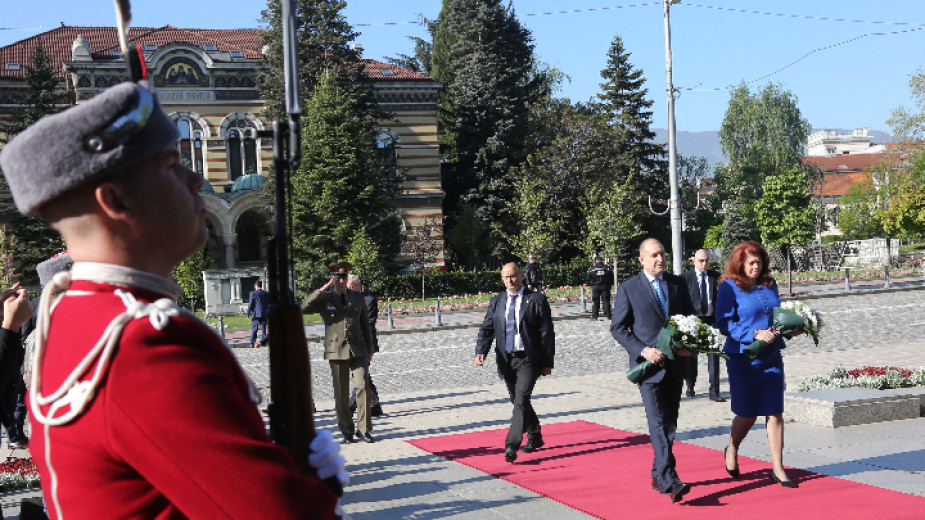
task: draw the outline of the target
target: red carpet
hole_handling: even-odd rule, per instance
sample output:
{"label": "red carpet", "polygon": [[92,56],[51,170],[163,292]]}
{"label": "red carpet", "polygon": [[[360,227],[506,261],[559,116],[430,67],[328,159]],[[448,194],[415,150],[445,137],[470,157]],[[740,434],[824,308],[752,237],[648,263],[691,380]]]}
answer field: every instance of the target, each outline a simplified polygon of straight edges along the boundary
{"label": "red carpet", "polygon": [[797,489],[786,489],[770,482],[770,463],[744,457],[739,458],[741,478],[733,479],[724,471],[722,452],[678,442],[674,446],[680,477],[694,487],[681,503],[672,504],[669,497],[660,495],[650,487],[650,473],[653,455],[647,436],[615,429],[584,421],[543,425],[544,448],[531,454],[520,453],[516,464],[505,463],[502,455],[506,429],[427,438],[408,441],[416,447],[495,476],[596,517],[604,519],[693,519],[708,518],[712,520],[834,518],[841,520],[904,519],[923,518],[925,498],[896,492],[788,467],[788,475],[801,486]]}

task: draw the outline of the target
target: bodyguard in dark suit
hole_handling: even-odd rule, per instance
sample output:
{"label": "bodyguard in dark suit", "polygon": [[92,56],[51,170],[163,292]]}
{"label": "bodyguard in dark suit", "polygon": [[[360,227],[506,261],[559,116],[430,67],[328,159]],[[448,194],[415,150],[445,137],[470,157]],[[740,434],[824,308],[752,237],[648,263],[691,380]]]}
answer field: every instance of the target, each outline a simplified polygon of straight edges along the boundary
{"label": "bodyguard in dark suit", "polygon": [[502,269],[502,278],[507,290],[491,298],[477,341],[475,360],[476,365],[482,366],[494,340],[498,373],[505,382],[514,407],[511,423],[505,443],[505,461],[515,462],[525,432],[528,436],[528,442],[520,450],[526,454],[535,451],[544,445],[539,421],[531,402],[531,395],[537,379],[550,374],[554,366],[555,337],[549,304],[544,294],[524,288],[523,283],[524,276],[516,263],[508,263]]}
{"label": "bodyguard in dark suit", "polygon": [[[681,274],[687,284],[692,306],[699,317],[703,322],[711,326],[715,325],[715,305],[718,281],[720,274],[716,271],[708,269],[709,259],[707,252],[703,249],[698,249],[693,256],[694,268]],[[726,400],[721,397],[719,388],[720,370],[719,356],[712,354],[707,354],[707,359],[709,378],[709,398],[716,402],[723,402]],[[685,379],[688,397],[695,397],[694,388],[698,373],[697,354],[684,359],[686,365]]]}
{"label": "bodyguard in dark suit", "polygon": [[525,284],[530,291],[538,292],[536,291],[542,292],[543,288],[542,275],[538,264],[535,259],[534,255],[530,254],[528,257],[528,262],[525,266],[524,275],[525,273]]}
{"label": "bodyguard in dark suit", "polygon": [[586,277],[587,283],[592,287],[592,320],[598,320],[599,311],[603,306],[603,311],[606,318],[611,319],[610,295],[614,277],[612,269],[604,263],[602,257],[596,256],[594,260],[596,262],[587,270]]}
{"label": "bodyguard in dark suit", "polygon": [[[683,384],[683,367],[677,359],[671,360],[656,348],[658,334],[671,315],[691,315],[692,311],[685,283],[680,277],[664,272],[665,251],[660,241],[650,238],[641,242],[639,259],[644,271],[619,286],[616,294],[611,326],[612,337],[629,353],[630,368],[646,359],[661,368],[638,385],[645,409],[650,437],[654,452],[654,461],[651,474],[653,488],[670,495],[673,502],[678,502],[690,489],[690,485],[681,482],[675,469],[675,459],[672,451]],[[676,354],[683,357],[691,355],[685,348]]]}
{"label": "bodyguard in dark suit", "polygon": [[[260,346],[266,342],[267,335],[266,333],[267,319],[269,308],[269,297],[268,292],[262,289],[262,282],[259,280],[254,283],[254,290],[250,293],[247,316],[252,318],[252,330],[250,342],[250,347]],[[261,329],[261,339],[256,341],[258,329]]]}

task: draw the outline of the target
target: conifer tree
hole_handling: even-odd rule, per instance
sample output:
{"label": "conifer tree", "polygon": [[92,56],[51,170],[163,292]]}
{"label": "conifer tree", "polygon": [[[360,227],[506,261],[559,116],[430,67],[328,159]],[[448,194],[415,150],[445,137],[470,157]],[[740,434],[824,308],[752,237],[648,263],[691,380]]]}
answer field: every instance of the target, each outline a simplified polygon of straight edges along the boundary
{"label": "conifer tree", "polygon": [[[44,116],[58,112],[65,108],[68,96],[59,87],[59,80],[56,69],[52,66],[49,58],[40,42],[26,68],[25,81],[28,87],[22,102],[5,120],[0,120],[0,131],[4,135],[0,140],[7,143],[17,134]],[[35,266],[39,263],[64,250],[65,245],[59,234],[41,217],[24,217],[13,209],[9,216],[10,220],[4,232],[6,239],[15,241],[16,249],[12,251],[14,262],[22,276],[19,280],[24,286],[38,282]],[[0,182],[0,190],[9,191],[4,177]]]}
{"label": "conifer tree", "polygon": [[[346,0],[296,0],[296,27],[299,58],[300,99],[304,102],[313,92],[323,72],[333,73],[342,90],[356,100],[355,107],[364,118],[375,123],[381,115],[376,105],[371,79],[365,74],[360,55],[350,45],[359,35],[346,20],[342,12],[346,5]],[[271,69],[259,81],[258,88],[266,104],[265,118],[278,119],[284,112],[285,96],[283,72],[283,56],[280,0],[269,0],[260,20],[264,25],[264,43],[269,51],[264,56]]]}
{"label": "conifer tree", "polygon": [[302,164],[292,179],[293,257],[296,262],[296,277],[297,289],[304,292],[316,288],[327,276],[327,266],[336,261],[346,259],[355,237],[365,234],[377,245],[383,262],[394,258],[399,249],[399,232],[400,218],[396,208],[396,198],[400,191],[401,181],[392,163],[383,160],[376,150],[378,129],[365,123],[355,105],[358,101],[345,91],[332,73],[323,75],[311,97],[307,99],[302,121]]}
{"label": "conifer tree", "polygon": [[600,84],[602,92],[597,95],[598,100],[593,106],[604,114],[612,125],[617,126],[623,130],[623,138],[620,144],[620,152],[626,156],[628,162],[643,178],[654,176],[665,170],[665,146],[653,142],[655,134],[650,128],[653,113],[651,109],[654,102],[647,98],[648,90],[644,88],[645,78],[641,69],[635,69],[629,60],[631,54],[625,50],[621,37],[616,35],[608,51],[607,67],[600,72],[605,81]]}
{"label": "conifer tree", "polygon": [[432,76],[446,84],[439,101],[440,144],[443,161],[443,187],[447,194],[444,209],[446,214],[455,214],[461,202],[473,205],[479,217],[493,222],[509,196],[502,189],[502,179],[509,168],[524,160],[528,115],[527,103],[538,97],[545,82],[536,77],[531,33],[516,19],[512,8],[502,6],[500,0],[444,0],[434,35],[431,68]]}

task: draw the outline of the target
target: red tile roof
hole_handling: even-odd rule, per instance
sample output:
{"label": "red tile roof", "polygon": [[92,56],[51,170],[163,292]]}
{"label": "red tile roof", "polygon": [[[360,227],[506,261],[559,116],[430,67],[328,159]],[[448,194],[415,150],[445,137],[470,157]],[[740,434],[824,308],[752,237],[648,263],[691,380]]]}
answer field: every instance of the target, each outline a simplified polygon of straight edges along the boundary
{"label": "red tile roof", "polygon": [[872,167],[886,160],[886,155],[882,154],[846,154],[832,157],[818,156],[812,156],[804,157],[804,163],[808,165],[813,164],[818,165],[824,172],[838,172],[861,171]]}
{"label": "red tile roof", "polygon": [[[112,57],[112,51],[120,49],[116,27],[84,27],[62,26],[0,48],[0,80],[25,77],[25,67],[31,64],[31,59],[40,41],[51,60],[52,65],[57,69],[60,76],[64,78],[63,62],[71,60],[71,46],[78,34],[88,41],[94,59]],[[245,58],[260,59],[263,43],[260,29],[209,29],[179,28],[168,25],[159,28],[133,27],[129,28],[129,40],[137,44],[162,46],[169,43],[184,42],[199,46],[207,44],[215,45],[219,52],[241,50]],[[426,75],[374,60],[364,60],[366,73],[375,80],[434,80]],[[20,63],[20,70],[6,70],[6,63]],[[392,73],[382,72],[390,69]]]}
{"label": "red tile roof", "polygon": [[826,173],[823,185],[821,186],[821,190],[817,191],[816,195],[824,197],[840,197],[847,194],[851,186],[866,179],[868,172],[856,171],[854,172],[832,172]]}

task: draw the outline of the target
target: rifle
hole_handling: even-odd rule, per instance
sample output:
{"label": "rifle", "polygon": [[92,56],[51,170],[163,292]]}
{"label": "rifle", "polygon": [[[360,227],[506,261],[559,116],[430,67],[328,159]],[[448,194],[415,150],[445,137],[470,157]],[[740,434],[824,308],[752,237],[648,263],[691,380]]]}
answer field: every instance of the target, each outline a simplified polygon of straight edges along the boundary
{"label": "rifle", "polygon": [[129,0],[114,0],[117,20],[117,29],[123,58],[126,64],[126,68],[131,82],[135,83],[148,78],[148,74],[141,47],[138,43],[129,47],[128,40],[128,31],[131,20],[130,4]]}
{"label": "rifle", "polygon": [[[308,463],[309,445],[315,435],[310,365],[301,308],[295,301],[290,281],[289,252],[290,241],[287,226],[286,192],[291,172],[297,169],[301,158],[299,89],[295,13],[291,0],[281,0],[281,15],[283,38],[285,93],[287,121],[272,121],[273,161],[275,173],[275,234],[268,242],[268,268],[270,309],[268,314],[271,399],[269,406],[270,435],[276,443],[286,448],[303,474],[314,475],[316,471]],[[323,481],[338,496],[342,496],[343,488],[335,475]],[[270,137],[260,132],[259,137]]]}

